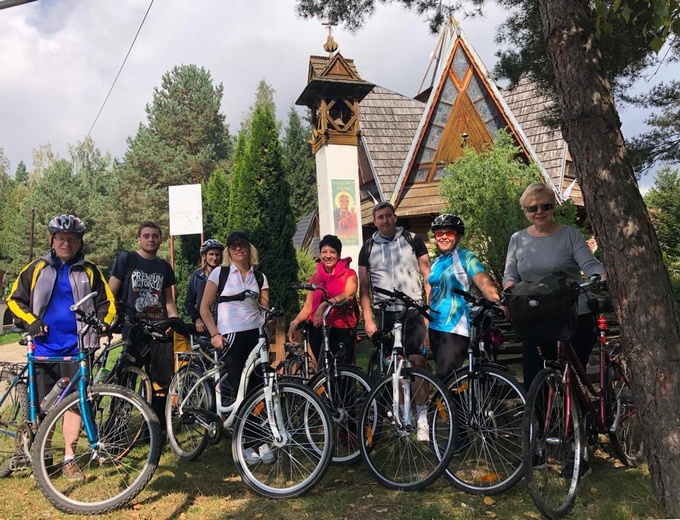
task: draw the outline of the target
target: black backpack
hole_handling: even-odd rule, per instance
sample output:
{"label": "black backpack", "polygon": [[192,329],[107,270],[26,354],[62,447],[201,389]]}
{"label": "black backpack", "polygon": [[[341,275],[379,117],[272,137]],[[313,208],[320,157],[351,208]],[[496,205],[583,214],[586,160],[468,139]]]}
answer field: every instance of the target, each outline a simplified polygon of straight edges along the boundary
{"label": "black backpack", "polygon": [[[218,299],[221,294],[226,284],[230,271],[229,266],[221,266],[220,270],[219,277],[218,289],[216,294]],[[255,269],[253,269],[257,284],[260,292],[264,283],[264,277],[263,273]]]}
{"label": "black backpack", "polygon": [[[415,257],[417,255],[415,243],[416,235],[404,229],[402,235],[411,247]],[[366,260],[370,262],[370,257],[374,241],[373,240],[372,236],[364,242],[364,246],[366,253]]]}

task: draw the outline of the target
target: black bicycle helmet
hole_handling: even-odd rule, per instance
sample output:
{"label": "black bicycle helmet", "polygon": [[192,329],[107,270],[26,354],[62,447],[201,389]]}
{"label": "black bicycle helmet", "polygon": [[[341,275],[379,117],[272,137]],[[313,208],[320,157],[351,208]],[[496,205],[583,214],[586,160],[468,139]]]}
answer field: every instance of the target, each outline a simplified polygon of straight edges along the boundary
{"label": "black bicycle helmet", "polygon": [[82,220],[72,215],[66,215],[64,214],[60,216],[56,216],[49,222],[48,227],[51,235],[53,235],[58,232],[70,232],[81,236],[86,232],[86,228]]}
{"label": "black bicycle helmet", "polygon": [[226,248],[219,240],[210,238],[204,241],[200,248],[200,253],[201,255],[205,254],[208,250],[213,249],[218,249],[222,251]]}
{"label": "black bicycle helmet", "polygon": [[465,232],[465,227],[464,223],[462,219],[455,215],[451,214],[443,214],[438,216],[432,221],[431,228],[433,232],[439,229],[446,228],[454,230],[458,235],[463,236]]}

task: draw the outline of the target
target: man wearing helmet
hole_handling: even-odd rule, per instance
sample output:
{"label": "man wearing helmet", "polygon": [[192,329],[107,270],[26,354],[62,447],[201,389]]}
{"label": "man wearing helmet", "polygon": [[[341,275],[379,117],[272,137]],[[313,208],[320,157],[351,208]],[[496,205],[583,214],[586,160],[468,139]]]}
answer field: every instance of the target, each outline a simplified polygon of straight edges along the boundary
{"label": "man wearing helmet", "polygon": [[[200,246],[200,253],[203,266],[192,273],[188,284],[186,297],[184,303],[185,310],[194,323],[198,332],[202,333],[207,330],[205,325],[200,316],[200,305],[207,280],[214,268],[221,265],[224,246],[219,240],[213,239],[208,239]],[[217,317],[217,310],[215,301],[211,307],[213,318],[216,323]]]}
{"label": "man wearing helmet", "polygon": [[453,288],[470,291],[470,280],[474,282],[486,298],[499,303],[500,298],[497,290],[478,258],[469,250],[457,246],[465,232],[464,223],[457,215],[444,214],[435,218],[431,226],[440,255],[434,260],[428,279],[431,288],[429,304],[434,318],[429,325],[429,336],[430,344],[436,364],[436,375],[443,380],[462,365],[466,355],[469,338],[469,308],[462,296],[454,293]]}
{"label": "man wearing helmet", "polygon": [[[77,334],[82,325],[70,309],[72,305],[93,291],[98,293],[97,297],[84,303],[83,312],[96,311],[97,316],[107,324],[111,324],[115,316],[114,298],[101,272],[96,265],[86,261],[82,250],[85,226],[80,219],[71,215],[61,215],[52,219],[49,224],[51,250],[22,269],[14,283],[7,301],[10,310],[34,338],[36,356],[69,356],[78,354]],[[39,403],[58,380],[64,377],[72,378],[78,370],[78,362],[72,363],[36,363],[36,379]],[[81,480],[84,476],[73,459],[72,443],[76,441],[80,426],[80,417],[68,411],[64,417],[65,457],[62,471],[69,480]],[[84,338],[86,348],[99,348],[99,337],[94,329]]]}

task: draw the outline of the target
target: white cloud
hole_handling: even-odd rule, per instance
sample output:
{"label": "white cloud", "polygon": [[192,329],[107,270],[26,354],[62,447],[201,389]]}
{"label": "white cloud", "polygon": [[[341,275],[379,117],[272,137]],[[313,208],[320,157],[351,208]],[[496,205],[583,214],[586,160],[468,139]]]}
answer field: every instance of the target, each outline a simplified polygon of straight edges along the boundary
{"label": "white cloud", "polygon": [[[97,147],[120,157],[125,153],[127,137],[134,135],[140,122],[145,122],[144,105],[151,101],[153,88],[160,84],[161,76],[175,65],[192,63],[209,69],[215,82],[224,83],[223,111],[234,133],[252,102],[258,82],[263,78],[275,88],[279,119],[283,118],[306,84],[309,55],[322,53],[327,31],[318,20],[305,21],[295,16],[293,0],[191,0],[163,0],[154,3],[125,67],[92,134]],[[53,1],[42,1],[0,11],[0,144],[14,169],[20,159],[31,165],[31,150],[49,141],[57,153],[64,156],[68,145],[83,139],[91,126],[150,3],[146,0]],[[343,56],[354,59],[362,78],[407,95],[415,95],[437,40],[430,34],[424,19],[397,6],[379,5],[372,19],[356,35],[335,27],[334,35]],[[462,27],[489,69],[494,68],[494,29],[505,17],[495,6],[484,20],[461,20]]]}

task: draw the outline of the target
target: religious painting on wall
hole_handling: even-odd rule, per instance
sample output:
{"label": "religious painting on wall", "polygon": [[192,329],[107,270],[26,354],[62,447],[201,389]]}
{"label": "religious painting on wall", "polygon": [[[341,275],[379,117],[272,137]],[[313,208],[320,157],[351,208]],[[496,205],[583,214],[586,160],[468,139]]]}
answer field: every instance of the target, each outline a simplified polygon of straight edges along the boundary
{"label": "religious painting on wall", "polygon": [[333,179],[331,181],[333,205],[334,229],[336,235],[340,238],[344,245],[360,245],[359,237],[358,218],[357,208],[354,196],[355,190],[355,180],[345,180]]}

